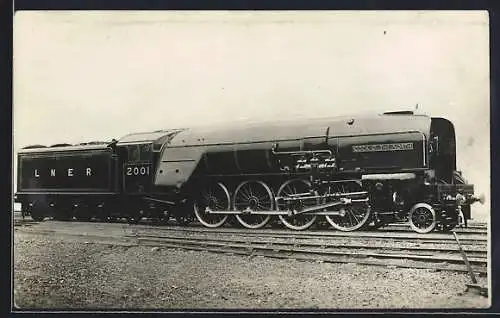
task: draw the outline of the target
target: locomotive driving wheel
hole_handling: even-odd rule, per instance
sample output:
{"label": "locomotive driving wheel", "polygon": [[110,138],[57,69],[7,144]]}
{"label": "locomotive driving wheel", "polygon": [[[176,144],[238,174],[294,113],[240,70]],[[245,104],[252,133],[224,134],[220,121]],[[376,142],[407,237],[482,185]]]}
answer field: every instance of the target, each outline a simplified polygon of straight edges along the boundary
{"label": "locomotive driving wheel", "polygon": [[426,203],[419,203],[414,205],[411,209],[409,213],[409,222],[410,226],[415,232],[420,233],[428,233],[434,230],[437,224],[437,220],[435,211],[432,206]]}
{"label": "locomotive driving wheel", "polygon": [[[233,199],[233,208],[238,211],[269,211],[273,210],[274,204],[274,198],[271,190],[263,181],[252,180],[254,181],[245,181],[240,184],[235,191]],[[245,227],[251,229],[256,229],[264,227],[268,223],[271,218],[271,215],[255,214],[237,214],[236,219]]]}
{"label": "locomotive driving wheel", "polygon": [[203,188],[198,197],[194,200],[193,207],[194,213],[199,222],[205,226],[211,228],[221,227],[226,221],[230,215],[224,214],[214,214],[206,212],[206,208],[208,208],[212,211],[226,211],[230,209],[230,196],[228,190],[221,182],[217,183],[211,184]]}
{"label": "locomotive driving wheel", "polygon": [[[338,212],[338,215],[325,215],[326,219],[331,226],[340,231],[354,231],[366,226],[369,220],[370,220],[371,212],[370,206],[365,202],[352,202],[348,204],[333,208],[332,211]],[[335,183],[327,189],[326,194],[356,192],[362,191],[362,187],[360,182],[352,181],[342,182]],[[336,200],[338,199],[327,198],[325,204],[332,200]]]}
{"label": "locomotive driving wheel", "polygon": [[[310,214],[299,214],[290,216],[284,215],[279,215],[279,218],[284,225],[289,228],[295,230],[304,230],[313,225],[318,216]],[[309,193],[311,187],[311,183],[305,180],[297,179],[292,180],[288,180],[280,186],[277,196],[285,198],[301,193]],[[307,199],[305,200],[297,200],[293,201],[289,204],[283,201],[277,204],[277,210],[286,210],[290,209],[298,211],[309,206],[319,205],[319,199]]]}

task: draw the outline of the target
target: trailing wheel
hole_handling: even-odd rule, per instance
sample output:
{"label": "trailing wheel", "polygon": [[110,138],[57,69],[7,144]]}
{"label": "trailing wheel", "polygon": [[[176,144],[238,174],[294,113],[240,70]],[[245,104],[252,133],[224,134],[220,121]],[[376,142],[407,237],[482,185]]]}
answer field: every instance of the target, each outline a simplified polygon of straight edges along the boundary
{"label": "trailing wheel", "polygon": [[207,212],[206,207],[212,211],[228,211],[230,208],[230,196],[228,190],[221,182],[217,183],[214,183],[207,186],[202,189],[199,196],[193,201],[193,210],[198,221],[206,227],[213,228],[220,227],[225,223],[229,216],[228,214],[215,214]]}
{"label": "trailing wheel", "polygon": [[369,223],[367,227],[368,230],[376,230],[382,227],[387,224],[383,221],[385,220],[378,219],[374,219],[373,222]]}
{"label": "trailing wheel", "polygon": [[[288,198],[301,193],[309,193],[311,188],[311,184],[309,181],[298,179],[290,180],[283,183],[280,187],[277,194],[278,197]],[[279,218],[284,225],[289,228],[295,230],[304,230],[313,225],[317,218],[317,215],[307,214],[300,214],[291,216],[283,215],[279,215]],[[307,199],[303,200],[288,201],[291,203],[287,203],[283,200],[281,200],[277,205],[277,209],[282,211],[285,210],[291,210],[300,211],[307,207],[317,205],[320,203],[319,199]]]}
{"label": "trailing wheel", "polygon": [[[333,211],[338,212],[338,215],[326,215],[325,218],[331,226],[340,231],[354,231],[362,228],[368,225],[368,221],[370,220],[371,210],[367,202],[352,202],[349,203],[328,209],[328,211]],[[345,193],[362,191],[362,187],[360,183],[352,181],[348,182],[340,182],[330,186],[326,192],[326,194],[337,193]],[[335,198],[326,198],[325,203],[338,200]]]}
{"label": "trailing wheel", "polygon": [[179,225],[184,226],[186,226],[193,222],[195,220],[195,216],[191,214],[179,214],[175,216],[175,218]]}
{"label": "trailing wheel", "polygon": [[165,225],[166,224],[167,224],[170,218],[170,214],[168,210],[163,210],[159,212],[158,218],[159,224]]}
{"label": "trailing wheel", "polygon": [[[237,211],[246,211],[250,213],[253,211],[271,211],[274,207],[274,197],[272,191],[264,182],[256,180],[244,181],[236,188],[233,198],[233,209]],[[240,224],[249,229],[256,229],[264,227],[268,223],[271,218],[271,215],[257,214],[237,214],[236,217]]]}
{"label": "trailing wheel", "polygon": [[409,215],[409,222],[410,226],[415,232],[420,233],[428,233],[432,231],[436,228],[437,222],[435,210],[432,207],[432,206],[426,203],[418,203],[413,206],[410,210]]}

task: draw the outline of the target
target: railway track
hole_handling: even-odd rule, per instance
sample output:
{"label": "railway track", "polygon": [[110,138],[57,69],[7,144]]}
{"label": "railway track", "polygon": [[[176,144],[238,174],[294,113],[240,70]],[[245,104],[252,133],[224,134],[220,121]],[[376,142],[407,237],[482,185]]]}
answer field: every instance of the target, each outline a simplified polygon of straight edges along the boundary
{"label": "railway track", "polygon": [[[208,240],[221,243],[254,244],[276,247],[285,246],[292,246],[296,248],[306,248],[327,250],[330,249],[355,249],[356,251],[373,250],[377,251],[406,252],[410,254],[429,256],[436,255],[437,253],[450,254],[459,252],[458,247],[454,248],[441,246],[440,247],[415,245],[411,246],[398,246],[377,242],[373,245],[359,243],[343,242],[342,243],[329,240],[316,241],[295,239],[287,240],[268,240],[260,238],[252,238],[241,236],[230,238],[214,238],[203,236],[199,236],[181,237],[177,235],[155,235],[134,233],[125,237],[138,238],[142,240],[176,240],[180,238],[200,242]],[[486,249],[468,247],[463,249],[469,256],[486,258],[487,254]]]}
{"label": "railway track", "polygon": [[[376,230],[371,232],[365,231],[346,232],[332,231],[295,231],[268,229],[253,230],[230,228],[221,228],[213,229],[201,227],[189,226],[185,227],[175,226],[151,226],[141,225],[141,229],[154,230],[165,232],[202,233],[216,233],[222,235],[243,235],[253,237],[291,238],[314,239],[343,239],[347,238],[356,239],[367,239],[388,240],[402,242],[416,242],[433,244],[437,244],[445,242],[456,242],[451,234],[437,233],[420,234],[411,232],[407,233],[381,232]],[[471,235],[463,233],[459,233],[463,244],[487,244],[488,238],[484,235]]]}
{"label": "railway track", "polygon": [[[398,251],[386,251],[382,252],[379,246],[377,252],[362,249],[352,250],[341,250],[330,247],[320,246],[297,247],[295,243],[286,243],[246,241],[199,238],[171,238],[155,236],[140,236],[136,238],[140,245],[159,246],[163,247],[234,254],[252,256],[259,256],[277,258],[285,258],[308,261],[339,263],[352,263],[356,264],[428,269],[440,271],[469,272],[459,255],[427,255],[403,252],[409,249],[403,248]],[[479,275],[487,275],[487,257],[473,257],[468,259],[473,267],[473,271]],[[377,247],[370,247],[376,250]]]}
{"label": "railway track", "polygon": [[[479,226],[473,225],[475,226],[469,226],[466,228],[461,228],[459,227],[455,228],[455,232],[459,233],[476,234],[482,234],[486,235],[487,233],[487,227],[483,226]],[[399,224],[395,224],[393,225],[389,225],[378,229],[375,231],[386,232],[412,232],[414,231],[410,229],[409,225]]]}
{"label": "railway track", "polygon": [[[310,231],[296,231],[269,229],[251,230],[236,228],[222,228],[212,229],[194,225],[186,226],[156,226],[144,224],[137,225],[131,227],[145,229],[155,231],[193,233],[215,233],[229,235],[240,235],[279,238],[327,239],[339,239],[343,238],[362,239],[371,239],[390,240],[396,242],[419,242],[423,244],[437,244],[445,242],[454,242],[454,238],[448,233],[436,233],[420,234],[412,232],[395,232],[375,230],[371,231],[339,232],[340,231],[320,231],[316,230]],[[456,231],[461,235],[461,241],[465,244],[487,244],[488,239],[485,232],[480,234]],[[14,221],[14,226],[40,224],[44,224],[45,222],[58,223],[76,226],[79,224],[89,224],[89,222],[70,222],[52,221],[48,220],[41,222],[36,222],[29,219],[22,221]],[[124,226],[129,226],[128,224],[120,223],[111,223],[93,222],[90,224],[98,224]]]}
{"label": "railway track", "polygon": [[[210,229],[198,227],[161,227],[157,226],[97,223],[47,221],[28,228],[21,227],[17,230],[39,234],[78,237],[100,241],[116,240],[132,244],[243,255],[322,262],[343,263],[428,269],[442,271],[468,272],[452,235],[439,233],[435,234],[361,232],[354,233],[306,232],[279,231],[270,229],[250,231],[243,229]],[[459,233],[461,242],[475,273],[479,275],[487,275],[487,253],[486,238],[475,235],[472,239]],[[404,246],[396,242],[406,242]],[[432,246],[421,246],[425,244],[432,244]]]}
{"label": "railway track", "polygon": [[[377,230],[358,231],[352,233],[362,233],[409,233],[418,234],[411,230],[407,224],[395,223],[397,224],[390,224]],[[465,228],[456,228],[455,232],[464,235],[487,235],[487,228],[486,224],[473,224]],[[187,227],[183,227],[172,225],[159,226],[165,228],[167,227],[188,229],[186,230],[191,232],[193,228],[200,228],[200,231],[210,230],[221,231],[227,231],[232,229],[237,230],[245,230],[247,229],[235,228],[225,228],[225,227],[214,229],[206,228],[197,223],[193,223]],[[296,232],[286,229],[281,230],[278,235],[292,232],[305,234],[310,233],[316,235],[326,235],[317,233],[339,233],[338,231],[327,228],[329,229],[312,230]],[[39,223],[34,221],[28,216],[22,219],[20,211],[14,211],[14,226],[25,224],[34,224]],[[146,225],[150,223],[150,220],[145,219],[140,224]],[[426,234],[427,235],[439,234],[437,232]],[[265,231],[271,230],[268,227]],[[259,230],[251,230],[256,232]],[[120,224],[121,222],[114,222]],[[159,228],[157,225],[155,228]],[[339,232],[344,234],[345,232]]]}

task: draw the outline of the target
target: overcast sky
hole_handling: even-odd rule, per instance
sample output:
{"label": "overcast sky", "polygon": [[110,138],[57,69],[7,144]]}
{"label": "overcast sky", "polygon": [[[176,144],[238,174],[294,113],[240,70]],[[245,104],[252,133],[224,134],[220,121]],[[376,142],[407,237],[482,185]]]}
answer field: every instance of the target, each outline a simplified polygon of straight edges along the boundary
{"label": "overcast sky", "polygon": [[[443,116],[453,121],[457,132],[458,164],[467,179],[489,198],[490,187],[489,88],[489,51],[488,16],[486,12],[327,12],[151,12],[32,11],[15,13],[14,22],[14,150],[30,144],[71,143],[118,138],[128,133],[240,120],[271,120],[283,118],[328,116],[413,108],[418,102],[419,110],[433,116]],[[488,204],[472,211],[481,219],[489,214]]]}

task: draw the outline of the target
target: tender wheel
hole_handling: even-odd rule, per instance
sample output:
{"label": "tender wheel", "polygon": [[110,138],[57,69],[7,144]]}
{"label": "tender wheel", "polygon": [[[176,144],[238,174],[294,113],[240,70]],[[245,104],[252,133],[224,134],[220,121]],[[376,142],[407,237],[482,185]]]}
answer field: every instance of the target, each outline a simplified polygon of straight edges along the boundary
{"label": "tender wheel", "polygon": [[34,208],[30,211],[31,218],[35,221],[40,222],[44,220],[45,218],[44,212],[42,209]]}
{"label": "tender wheel", "polygon": [[415,232],[420,233],[428,233],[432,231],[436,228],[437,223],[435,210],[429,204],[425,203],[419,203],[414,205],[411,209],[409,213],[409,222],[410,226]]}
{"label": "tender wheel", "polygon": [[[274,198],[271,190],[263,181],[252,180],[254,181],[245,181],[240,184],[235,191],[232,205],[234,210],[241,211],[249,210],[252,211],[271,211],[274,207]],[[253,215],[249,214],[235,215],[240,224],[247,228],[254,229],[262,228],[268,223],[271,218],[271,215]]]}
{"label": "tender wheel", "polygon": [[87,222],[91,220],[91,216],[89,212],[89,206],[79,205],[78,206],[74,206],[74,215],[77,221],[80,221]]}
{"label": "tender wheel", "polygon": [[64,208],[60,208],[55,211],[54,219],[58,221],[71,221],[72,219],[71,212]]}
{"label": "tender wheel", "polygon": [[[340,231],[354,231],[366,226],[371,215],[370,206],[365,202],[353,202],[353,203],[337,208],[333,208],[332,211],[340,212],[340,215],[326,215],[325,218],[331,226]],[[341,193],[362,191],[361,184],[356,182],[341,182],[343,183],[338,183],[330,187],[326,193]],[[327,199],[326,202],[328,202],[333,199]]]}
{"label": "tender wheel", "polygon": [[133,204],[135,203],[131,203],[132,206],[131,206],[128,214],[126,218],[129,224],[138,224],[141,220],[143,217],[144,212],[145,208],[143,204],[139,203]]}
{"label": "tender wheel", "polygon": [[106,217],[105,216],[105,221],[109,223],[114,223],[118,222],[118,217],[110,215]]}
{"label": "tender wheel", "polygon": [[141,221],[142,217],[141,215],[137,214],[135,215],[129,215],[127,218],[128,223],[131,224],[137,224]]}
{"label": "tender wheel", "polygon": [[[317,215],[305,214],[300,214],[292,216],[283,215],[279,215],[279,218],[284,225],[289,228],[295,230],[304,230],[313,225],[317,218]],[[294,180],[289,180],[283,183],[279,189],[277,196],[280,197],[288,197],[295,194],[302,193],[309,193],[311,187],[311,183],[305,180],[296,179]],[[306,207],[317,205],[320,203],[319,199],[310,199],[297,201],[290,204],[288,204],[280,200],[276,208],[281,211],[290,209],[299,211]]]}
{"label": "tender wheel", "polygon": [[230,208],[230,196],[228,190],[221,182],[212,184],[204,188],[201,192],[198,198],[194,201],[193,206],[194,213],[199,222],[206,227],[213,228],[220,227],[225,223],[229,216],[228,214],[212,214],[205,211],[207,207],[213,211],[228,211]]}

